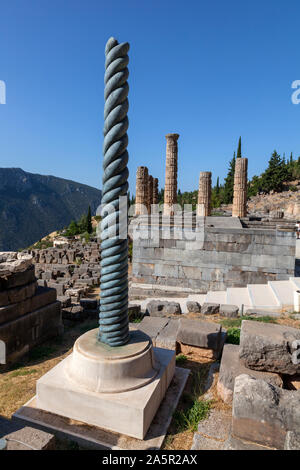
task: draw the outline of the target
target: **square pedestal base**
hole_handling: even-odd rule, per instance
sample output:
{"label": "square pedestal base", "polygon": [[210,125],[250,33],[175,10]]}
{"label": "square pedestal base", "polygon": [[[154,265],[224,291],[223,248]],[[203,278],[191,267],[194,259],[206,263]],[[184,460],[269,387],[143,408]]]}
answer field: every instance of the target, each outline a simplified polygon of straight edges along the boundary
{"label": "square pedestal base", "polygon": [[154,352],[161,366],[159,373],[153,381],[147,385],[135,390],[119,393],[100,393],[92,392],[80,387],[69,379],[64,372],[71,358],[71,354],[37,381],[37,389],[36,404],[37,408],[49,412],[122,434],[140,439],[144,438],[151,423],[166,393],[168,387],[173,377],[175,369],[175,355],[174,351],[154,347]]}

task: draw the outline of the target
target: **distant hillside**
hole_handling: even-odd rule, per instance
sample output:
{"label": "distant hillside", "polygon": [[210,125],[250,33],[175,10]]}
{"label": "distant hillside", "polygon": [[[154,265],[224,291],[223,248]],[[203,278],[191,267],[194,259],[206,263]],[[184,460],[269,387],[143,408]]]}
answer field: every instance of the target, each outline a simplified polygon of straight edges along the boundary
{"label": "distant hillside", "polygon": [[101,200],[101,191],[92,187],[68,180],[52,176],[45,176],[26,172],[18,168],[0,168],[0,251],[16,250],[27,247],[51,232],[61,229],[69,224],[72,219],[78,220],[82,214],[87,213],[89,204],[94,215]]}

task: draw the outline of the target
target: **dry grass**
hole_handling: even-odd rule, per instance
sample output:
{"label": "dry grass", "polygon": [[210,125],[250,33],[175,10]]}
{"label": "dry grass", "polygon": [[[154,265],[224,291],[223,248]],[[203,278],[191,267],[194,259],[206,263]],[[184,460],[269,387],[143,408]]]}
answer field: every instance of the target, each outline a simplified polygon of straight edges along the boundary
{"label": "dry grass", "polygon": [[[186,412],[190,402],[191,396],[195,396],[195,391],[198,400],[205,402],[210,402],[210,407],[224,410],[231,412],[231,407],[223,403],[218,396],[216,390],[217,374],[215,374],[214,382],[209,391],[209,399],[203,390],[211,364],[213,364],[214,360],[206,358],[202,358],[191,352],[185,361],[181,361],[180,367],[185,367],[191,370],[191,373],[176,410],[176,414],[182,412]],[[166,437],[163,444],[162,449],[167,450],[189,450],[192,444],[194,432],[192,429],[188,429],[182,430],[176,419],[176,415],[174,415]]]}
{"label": "dry grass", "polygon": [[93,320],[88,320],[71,328],[66,328],[63,336],[50,340],[35,348],[17,364],[16,363],[0,374],[0,415],[10,418],[13,413],[31,398],[35,395],[36,381],[59,362],[72,352],[72,348],[75,340],[86,331],[97,326],[97,321]]}

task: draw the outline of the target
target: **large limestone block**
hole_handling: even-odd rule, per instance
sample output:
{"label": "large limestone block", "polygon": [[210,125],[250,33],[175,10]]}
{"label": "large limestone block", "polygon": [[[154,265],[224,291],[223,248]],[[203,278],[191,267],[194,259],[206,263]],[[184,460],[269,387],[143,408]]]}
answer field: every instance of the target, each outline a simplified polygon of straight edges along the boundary
{"label": "large limestone block", "polygon": [[222,334],[222,329],[221,325],[203,321],[199,320],[184,319],[180,319],[180,325],[177,340],[185,344],[213,350],[219,350]]}
{"label": "large limestone block", "polygon": [[234,382],[236,377],[242,374],[247,374],[255,378],[260,379],[279,387],[282,387],[282,380],[279,374],[274,373],[251,370],[245,367],[241,362],[239,358],[239,345],[225,344],[223,350],[220,369],[217,386],[218,395],[220,396],[223,401],[230,404],[233,399]]}
{"label": "large limestone block", "polygon": [[57,335],[61,333],[63,329],[61,317],[61,309],[60,302],[54,302],[35,311],[27,314],[12,321],[0,325],[0,339],[6,343],[6,362],[13,362],[19,357],[25,354],[34,346],[44,341],[49,338]]}
{"label": "large limestone block", "polygon": [[6,290],[2,292],[0,292],[0,307],[6,306],[7,305],[16,303],[21,302],[29,298],[33,297],[36,291],[37,286],[37,282],[33,282],[27,285]]}
{"label": "large limestone block", "polygon": [[297,357],[297,350],[300,344],[300,329],[293,328],[288,326],[271,324],[246,320],[243,320],[241,329],[240,344],[240,358],[244,365],[250,369],[281,373],[292,375],[300,373],[300,362]]}
{"label": "large limestone block", "polygon": [[286,437],[288,431],[299,432],[300,424],[300,393],[297,391],[290,391],[279,388],[264,381],[255,379],[246,374],[242,374],[235,379],[233,406],[232,432],[235,437],[278,449],[283,449],[285,445]]}
{"label": "large limestone block", "polygon": [[15,320],[15,319],[24,315],[35,311],[43,307],[56,301],[56,290],[38,286],[35,293],[33,297],[27,299],[17,303],[10,304],[6,306],[0,307],[0,324],[1,324]]}
{"label": "large limestone block", "polygon": [[35,281],[35,271],[34,266],[29,266],[29,268],[24,271],[19,271],[11,274],[5,277],[0,277],[0,292],[9,289],[17,287],[26,285]]}
{"label": "large limestone block", "polygon": [[0,276],[5,278],[9,276],[14,273],[26,271],[32,264],[32,256],[28,254],[21,253],[15,252],[0,252]]}

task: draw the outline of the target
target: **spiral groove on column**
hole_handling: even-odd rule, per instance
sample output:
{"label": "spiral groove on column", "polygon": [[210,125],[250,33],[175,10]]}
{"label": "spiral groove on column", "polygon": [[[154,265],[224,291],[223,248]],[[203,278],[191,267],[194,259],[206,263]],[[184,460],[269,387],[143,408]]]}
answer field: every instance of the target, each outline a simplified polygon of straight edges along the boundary
{"label": "spiral groove on column", "polygon": [[105,99],[104,114],[103,172],[101,237],[101,277],[100,286],[101,292],[100,305],[99,340],[111,346],[121,346],[128,342],[129,338],[128,309],[128,241],[120,236],[120,227],[122,222],[127,224],[127,213],[123,215],[119,200],[119,196],[127,196],[128,188],[128,154],[127,150],[128,140],[127,132],[128,126],[128,119],[127,114],[129,106],[127,97],[129,89],[127,81],[129,73],[127,66],[129,61],[128,53],[129,49],[129,43],[119,43],[116,39],[110,38],[106,44],[105,53],[106,57],[105,64],[105,88],[104,95]]}

